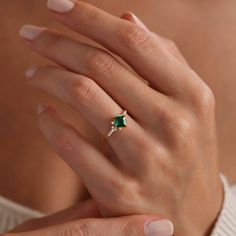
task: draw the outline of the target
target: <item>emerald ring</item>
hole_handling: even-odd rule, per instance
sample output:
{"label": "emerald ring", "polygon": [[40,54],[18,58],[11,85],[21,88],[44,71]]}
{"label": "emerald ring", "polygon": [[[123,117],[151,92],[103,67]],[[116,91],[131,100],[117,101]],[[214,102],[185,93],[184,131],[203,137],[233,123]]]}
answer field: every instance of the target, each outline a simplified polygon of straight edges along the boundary
{"label": "emerald ring", "polygon": [[117,115],[114,117],[111,123],[112,124],[111,129],[104,139],[106,139],[110,137],[115,131],[119,130],[123,129],[122,128],[127,126],[125,114],[126,116],[127,112],[128,111],[124,110],[123,114]]}

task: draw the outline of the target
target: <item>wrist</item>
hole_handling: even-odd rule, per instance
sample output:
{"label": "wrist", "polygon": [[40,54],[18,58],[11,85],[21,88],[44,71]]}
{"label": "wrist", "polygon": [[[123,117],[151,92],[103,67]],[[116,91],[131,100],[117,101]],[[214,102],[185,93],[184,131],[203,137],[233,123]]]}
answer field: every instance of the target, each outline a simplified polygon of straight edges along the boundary
{"label": "wrist", "polygon": [[209,187],[206,182],[201,188],[196,189],[196,192],[192,192],[191,197],[192,197],[191,201],[191,205],[186,205],[186,208],[180,212],[184,213],[184,217],[181,215],[177,224],[184,227],[179,227],[179,232],[178,235],[185,236],[189,235],[194,236],[207,236],[211,235],[211,233],[215,225],[221,211],[224,200],[224,189],[220,178],[218,174],[217,181],[212,182],[212,183]]}

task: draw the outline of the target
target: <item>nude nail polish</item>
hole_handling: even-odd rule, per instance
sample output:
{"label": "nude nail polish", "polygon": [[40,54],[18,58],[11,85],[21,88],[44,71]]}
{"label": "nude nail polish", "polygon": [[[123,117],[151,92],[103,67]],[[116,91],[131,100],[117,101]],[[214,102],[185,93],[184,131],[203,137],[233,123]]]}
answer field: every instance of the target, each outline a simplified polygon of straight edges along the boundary
{"label": "nude nail polish", "polygon": [[49,106],[45,104],[39,104],[37,108],[37,113],[40,115],[46,111]]}
{"label": "nude nail polish", "polygon": [[26,77],[28,78],[32,78],[39,68],[37,66],[33,66],[33,67],[28,68],[25,73]]}
{"label": "nude nail polish", "polygon": [[59,13],[63,13],[68,12],[74,8],[75,4],[72,0],[48,0],[47,5],[47,7],[51,10],[55,11]]}
{"label": "nude nail polish", "polygon": [[40,36],[40,34],[47,28],[42,27],[38,27],[33,25],[27,25],[29,24],[22,26],[22,28],[20,30],[20,36],[28,40],[33,40]]}
{"label": "nude nail polish", "polygon": [[155,220],[148,222],[145,226],[145,236],[172,236],[173,234],[174,229],[173,225],[170,221],[166,220]]}

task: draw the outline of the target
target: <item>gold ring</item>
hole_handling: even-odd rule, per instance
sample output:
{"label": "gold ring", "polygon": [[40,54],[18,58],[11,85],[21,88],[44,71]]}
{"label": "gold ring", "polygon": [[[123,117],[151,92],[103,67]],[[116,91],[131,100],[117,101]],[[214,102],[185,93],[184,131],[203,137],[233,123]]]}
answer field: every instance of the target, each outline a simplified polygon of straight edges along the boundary
{"label": "gold ring", "polygon": [[115,131],[120,130],[124,127],[128,126],[127,125],[125,114],[126,116],[127,112],[125,109],[124,112],[122,114],[118,115],[116,115],[113,119],[111,123],[112,125],[110,130],[106,136],[103,138],[105,139],[109,138]]}

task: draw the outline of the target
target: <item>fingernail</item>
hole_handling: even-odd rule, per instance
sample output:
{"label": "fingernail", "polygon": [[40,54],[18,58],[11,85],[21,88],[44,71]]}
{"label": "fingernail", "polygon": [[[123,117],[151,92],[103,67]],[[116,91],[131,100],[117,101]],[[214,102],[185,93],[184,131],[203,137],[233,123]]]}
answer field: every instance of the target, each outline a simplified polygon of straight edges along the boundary
{"label": "fingernail", "polygon": [[70,0],[48,0],[47,5],[49,9],[60,13],[64,13],[69,11],[73,9],[75,5],[76,4],[72,1]]}
{"label": "fingernail", "polygon": [[145,226],[145,236],[172,236],[174,231],[174,228],[172,222],[167,220],[153,220],[155,221],[148,222]]}
{"label": "fingernail", "polygon": [[37,109],[37,113],[40,115],[46,111],[49,106],[44,104],[39,104],[41,105],[38,105]]}
{"label": "fingernail", "polygon": [[34,66],[29,68],[28,68],[25,73],[26,77],[28,78],[32,78],[39,68],[40,67]]}
{"label": "fingernail", "polygon": [[148,30],[147,26],[133,13],[131,12],[126,13],[129,14],[133,21],[135,23],[145,29]]}
{"label": "fingernail", "polygon": [[29,40],[33,40],[37,38],[46,28],[42,27],[39,27],[31,25],[24,25],[20,30],[20,35],[24,38]]}

